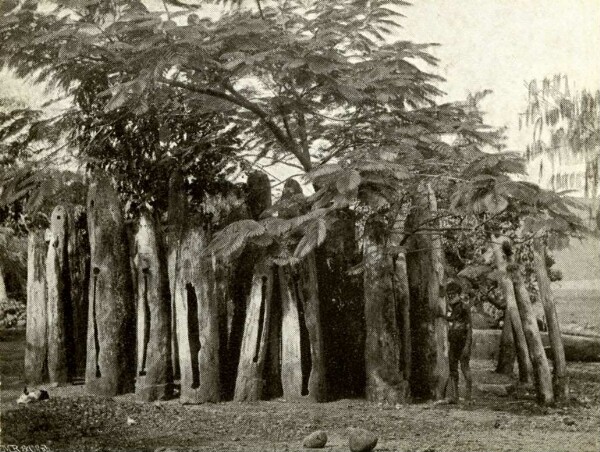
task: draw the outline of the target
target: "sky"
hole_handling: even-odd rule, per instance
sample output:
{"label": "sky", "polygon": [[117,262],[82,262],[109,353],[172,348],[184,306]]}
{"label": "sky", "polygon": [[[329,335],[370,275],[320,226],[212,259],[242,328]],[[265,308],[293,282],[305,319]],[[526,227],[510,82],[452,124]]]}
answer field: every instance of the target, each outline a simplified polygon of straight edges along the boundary
{"label": "sky", "polygon": [[[463,100],[468,93],[490,88],[494,92],[483,102],[482,107],[487,113],[486,121],[495,126],[507,126],[508,149],[521,150],[524,146],[518,133],[518,114],[525,109],[527,91],[524,83],[535,78],[540,79],[559,73],[568,75],[572,88],[600,90],[600,0],[413,0],[413,5],[404,9],[403,28],[397,38],[441,45],[430,50],[440,61],[439,67],[430,69],[448,80],[440,86],[447,94],[444,100]],[[41,98],[38,91],[0,73],[0,93],[14,93],[33,103]]]}
{"label": "sky", "polygon": [[413,0],[413,5],[405,9],[401,39],[441,44],[430,52],[441,60],[436,72],[448,80],[440,86],[447,94],[447,100],[464,99],[467,93],[490,89],[494,92],[481,104],[491,125],[510,127],[507,132],[509,149],[519,150],[523,147],[518,134],[518,113],[525,109],[527,97],[526,81],[548,77],[560,73],[568,76],[572,88],[600,90],[600,0]]}

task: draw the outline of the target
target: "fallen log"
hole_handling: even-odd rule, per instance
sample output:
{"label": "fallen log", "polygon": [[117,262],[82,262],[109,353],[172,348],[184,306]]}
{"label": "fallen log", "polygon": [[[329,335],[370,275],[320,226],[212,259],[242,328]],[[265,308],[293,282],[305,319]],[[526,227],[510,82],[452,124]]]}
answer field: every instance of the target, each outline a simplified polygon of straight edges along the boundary
{"label": "fallen log", "polygon": [[[566,361],[600,362],[600,336],[584,336],[567,334],[563,331],[562,336],[564,345]],[[497,360],[502,330],[473,330],[472,358],[476,359],[484,359]],[[548,358],[552,359],[548,334],[545,332],[540,332],[542,342],[546,351]]]}

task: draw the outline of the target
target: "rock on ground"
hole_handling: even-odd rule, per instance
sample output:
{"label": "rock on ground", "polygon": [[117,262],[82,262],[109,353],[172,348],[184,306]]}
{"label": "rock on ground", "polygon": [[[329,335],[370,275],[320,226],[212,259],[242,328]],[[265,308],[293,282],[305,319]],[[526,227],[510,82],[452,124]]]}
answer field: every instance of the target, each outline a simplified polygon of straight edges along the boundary
{"label": "rock on ground", "polygon": [[368,452],[374,449],[377,444],[378,440],[377,436],[371,432],[367,430],[359,428],[349,429],[349,447],[352,452]]}
{"label": "rock on ground", "polygon": [[328,438],[326,432],[322,430],[318,430],[310,434],[304,438],[303,443],[303,447],[308,448],[322,448],[326,445]]}

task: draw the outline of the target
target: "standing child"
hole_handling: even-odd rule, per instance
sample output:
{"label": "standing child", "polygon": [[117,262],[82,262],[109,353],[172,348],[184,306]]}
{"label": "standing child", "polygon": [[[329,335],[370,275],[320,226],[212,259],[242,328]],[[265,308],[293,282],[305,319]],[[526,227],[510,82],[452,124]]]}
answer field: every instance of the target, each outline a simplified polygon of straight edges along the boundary
{"label": "standing child", "polygon": [[451,403],[457,403],[459,399],[459,376],[458,365],[460,364],[462,373],[466,382],[466,394],[465,399],[470,402],[472,393],[472,377],[469,363],[471,354],[472,336],[471,309],[470,303],[468,297],[463,291],[462,287],[457,282],[450,282],[447,288],[447,294],[450,310],[447,315],[447,319],[449,323],[448,337],[449,341],[449,356],[450,378],[452,389]]}

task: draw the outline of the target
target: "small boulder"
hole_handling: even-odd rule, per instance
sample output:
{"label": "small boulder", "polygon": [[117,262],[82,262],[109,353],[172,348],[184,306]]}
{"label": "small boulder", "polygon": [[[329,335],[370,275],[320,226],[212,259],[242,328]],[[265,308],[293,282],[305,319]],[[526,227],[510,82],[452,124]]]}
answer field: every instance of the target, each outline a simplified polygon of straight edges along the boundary
{"label": "small boulder", "polygon": [[303,448],[322,448],[326,445],[328,438],[326,432],[321,430],[319,430],[310,434],[304,438],[303,443]]}
{"label": "small boulder", "polygon": [[374,449],[378,441],[378,437],[371,432],[367,430],[359,428],[353,428],[349,430],[349,447],[351,452],[368,452]]}

